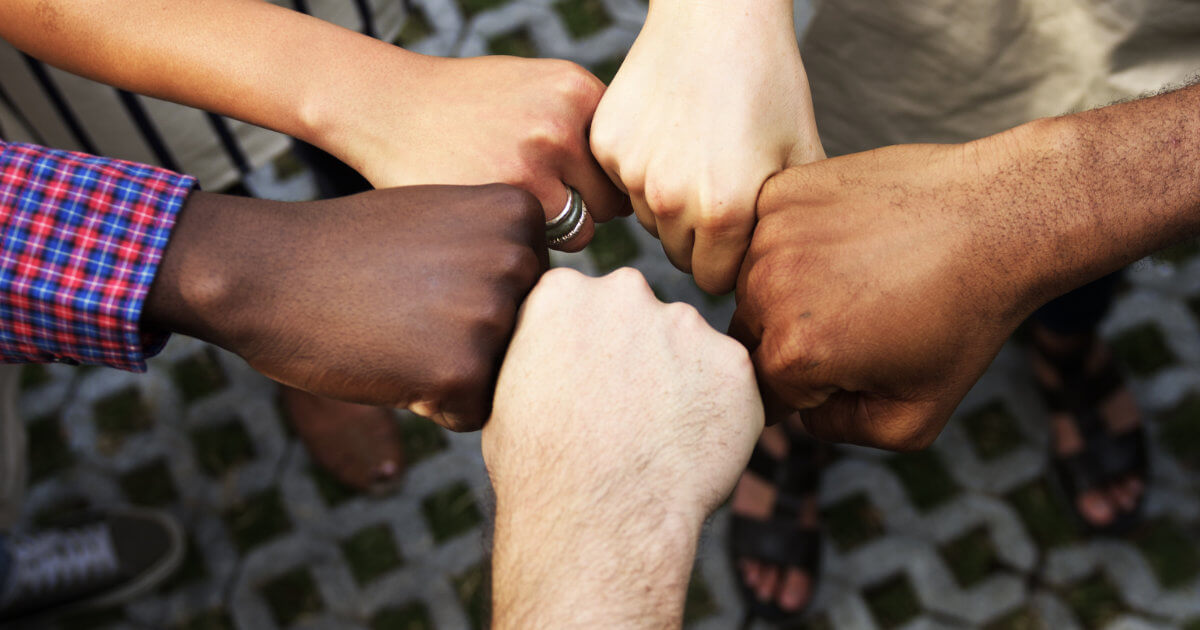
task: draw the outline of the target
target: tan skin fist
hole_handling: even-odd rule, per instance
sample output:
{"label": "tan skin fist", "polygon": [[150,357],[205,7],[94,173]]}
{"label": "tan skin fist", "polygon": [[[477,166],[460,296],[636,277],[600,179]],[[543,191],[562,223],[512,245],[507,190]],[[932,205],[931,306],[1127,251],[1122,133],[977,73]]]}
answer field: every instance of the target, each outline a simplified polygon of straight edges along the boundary
{"label": "tan skin fist", "polygon": [[818,438],[903,450],[923,448],[933,441],[967,391],[980,377],[1011,332],[1040,303],[1022,268],[1025,256],[1019,213],[1011,202],[1013,186],[1037,186],[1037,181],[1021,177],[1024,166],[1010,163],[1004,148],[1011,138],[998,136],[966,145],[917,145],[890,147],[791,169],[769,180],[760,199],[758,225],[737,286],[738,307],[730,331],[751,350],[772,421],[797,408],[806,427]]}

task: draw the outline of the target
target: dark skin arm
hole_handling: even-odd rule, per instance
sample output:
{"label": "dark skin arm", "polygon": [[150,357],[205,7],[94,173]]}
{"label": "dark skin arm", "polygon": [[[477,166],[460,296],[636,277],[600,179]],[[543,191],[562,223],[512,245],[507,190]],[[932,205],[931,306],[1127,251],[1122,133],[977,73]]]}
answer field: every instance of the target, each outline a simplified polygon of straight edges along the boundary
{"label": "dark skin arm", "polygon": [[767,182],[759,202],[759,224],[738,281],[738,309],[730,331],[751,349],[775,421],[796,408],[810,431],[820,438],[898,449],[927,447],[1018,324],[1047,301],[1162,248],[1200,233],[1200,86],[1080,114],[1038,121],[964,145],[918,145],[890,147],[787,170]]}
{"label": "dark skin arm", "polygon": [[264,374],[293,387],[354,402],[409,408],[455,431],[478,429],[489,415],[494,384],[520,303],[547,266],[542,210],[535,197],[505,185],[469,188],[432,186],[381,190],[339,199],[305,203],[281,203],[195,192],[182,210],[145,305],[142,327],[188,334],[235,352]]}

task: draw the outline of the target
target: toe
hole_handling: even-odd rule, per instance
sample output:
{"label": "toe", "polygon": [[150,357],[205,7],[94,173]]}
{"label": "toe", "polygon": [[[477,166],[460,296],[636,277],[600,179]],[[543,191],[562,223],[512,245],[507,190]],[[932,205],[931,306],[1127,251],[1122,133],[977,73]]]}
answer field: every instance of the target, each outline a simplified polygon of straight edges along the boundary
{"label": "toe", "polygon": [[779,571],[777,567],[764,567],[760,574],[760,579],[757,588],[758,599],[763,602],[769,602],[773,600],[779,583]]}
{"label": "toe", "polygon": [[1096,490],[1089,490],[1078,496],[1077,507],[1080,514],[1085,520],[1094,526],[1105,526],[1112,522],[1115,516],[1114,506],[1104,494]]}
{"label": "toe", "polygon": [[803,609],[809,601],[812,582],[808,574],[796,568],[791,568],[787,572],[782,586],[779,593],[778,602],[779,607],[785,611],[794,612]]}
{"label": "toe", "polygon": [[743,559],[739,563],[739,565],[746,584],[749,588],[756,590],[762,574],[762,568],[760,563],[756,561]]}

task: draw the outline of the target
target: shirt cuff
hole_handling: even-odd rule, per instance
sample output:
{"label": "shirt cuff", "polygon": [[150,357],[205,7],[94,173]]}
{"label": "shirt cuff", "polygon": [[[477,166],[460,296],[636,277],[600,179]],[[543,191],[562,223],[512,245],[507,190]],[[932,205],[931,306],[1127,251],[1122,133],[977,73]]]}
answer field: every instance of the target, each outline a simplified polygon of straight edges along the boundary
{"label": "shirt cuff", "polygon": [[195,185],[194,178],[155,167],[17,143],[0,144],[0,334],[0,360],[7,362],[54,362],[102,365],[134,371],[145,371],[145,359],[161,350],[169,335],[143,332],[139,325],[144,304],[178,214]]}

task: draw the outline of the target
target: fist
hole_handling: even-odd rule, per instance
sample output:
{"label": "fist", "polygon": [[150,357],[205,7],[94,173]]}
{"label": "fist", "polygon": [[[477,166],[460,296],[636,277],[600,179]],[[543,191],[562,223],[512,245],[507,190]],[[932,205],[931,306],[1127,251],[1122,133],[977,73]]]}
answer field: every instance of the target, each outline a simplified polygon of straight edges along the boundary
{"label": "fist", "polygon": [[729,494],[763,426],[763,413],[747,352],[737,342],[711,329],[695,309],[685,304],[661,304],[638,272],[626,268],[596,280],[565,269],[548,272],[526,302],[500,376],[493,415],[483,433],[483,454],[499,500],[525,505],[529,497],[541,504],[580,508],[582,514],[606,513],[625,521],[648,506],[693,518],[697,526]]}
{"label": "fist", "polygon": [[592,149],[613,181],[630,195],[638,219],[647,230],[661,240],[667,256],[678,269],[694,274],[697,285],[710,293],[731,291],[756,222],[755,205],[765,179],[792,164],[800,164],[824,157],[816,132],[808,86],[792,26],[791,7],[769,2],[671,3],[652,3],[646,24],[599,106],[591,131]]}

